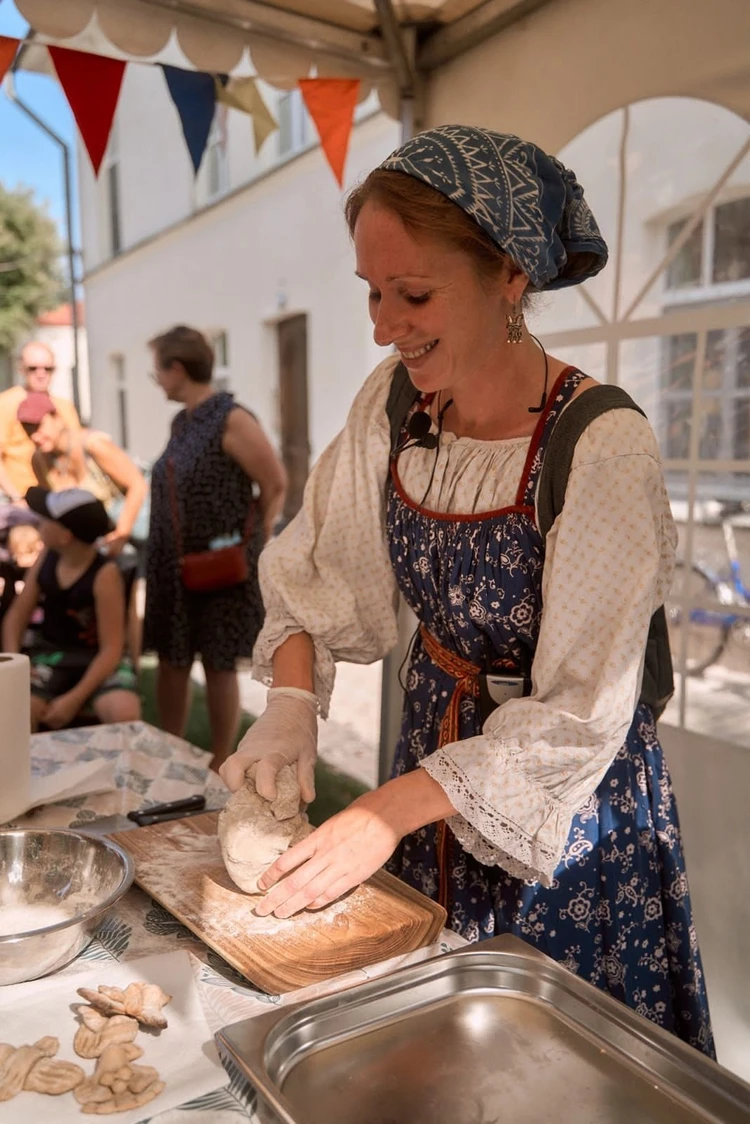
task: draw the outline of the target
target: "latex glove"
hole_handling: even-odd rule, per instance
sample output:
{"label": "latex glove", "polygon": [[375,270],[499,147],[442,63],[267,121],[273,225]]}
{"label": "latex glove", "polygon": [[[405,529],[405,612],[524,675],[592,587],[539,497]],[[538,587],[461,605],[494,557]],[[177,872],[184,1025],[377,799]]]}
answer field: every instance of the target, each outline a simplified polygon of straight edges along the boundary
{"label": "latex glove", "polygon": [[243,785],[247,770],[257,762],[255,781],[257,791],[264,798],[272,802],[276,797],[276,777],[281,768],[296,762],[302,801],[309,804],[315,799],[314,770],[317,753],[317,697],[301,688],[269,688],[266,708],[246,733],[236,751],[220,766],[219,774],[229,789],[234,792]]}

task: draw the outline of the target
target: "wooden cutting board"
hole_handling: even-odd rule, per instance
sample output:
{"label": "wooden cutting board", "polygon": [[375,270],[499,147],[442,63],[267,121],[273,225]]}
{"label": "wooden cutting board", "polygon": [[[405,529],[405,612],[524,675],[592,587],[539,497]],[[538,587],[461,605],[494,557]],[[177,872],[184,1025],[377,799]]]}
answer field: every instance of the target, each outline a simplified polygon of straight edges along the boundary
{"label": "wooden cutting board", "polygon": [[320,911],[307,911],[290,919],[260,918],[253,911],[259,898],[236,889],[224,867],[217,835],[218,811],[114,834],[110,837],[132,855],[136,866],[135,882],[253,984],[271,994],[283,993],[393,957],[408,953],[435,941],[444,926],[447,912],[436,903],[382,870],[345,898]]}

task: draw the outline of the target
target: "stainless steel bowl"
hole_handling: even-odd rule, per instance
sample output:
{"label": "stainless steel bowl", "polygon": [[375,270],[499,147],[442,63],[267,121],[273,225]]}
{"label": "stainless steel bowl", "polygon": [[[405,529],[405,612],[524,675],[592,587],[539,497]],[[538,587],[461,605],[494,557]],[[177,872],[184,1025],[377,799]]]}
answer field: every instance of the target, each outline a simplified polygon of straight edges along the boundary
{"label": "stainless steel bowl", "polygon": [[[0,829],[0,986],[31,980],[55,971],[71,961],[86,945],[108,909],[128,890],[134,879],[134,865],[128,854],[109,840],[62,829]],[[61,907],[69,916],[56,923],[33,927],[24,932],[6,932],[21,913],[33,920],[34,906],[42,917],[51,905]]]}

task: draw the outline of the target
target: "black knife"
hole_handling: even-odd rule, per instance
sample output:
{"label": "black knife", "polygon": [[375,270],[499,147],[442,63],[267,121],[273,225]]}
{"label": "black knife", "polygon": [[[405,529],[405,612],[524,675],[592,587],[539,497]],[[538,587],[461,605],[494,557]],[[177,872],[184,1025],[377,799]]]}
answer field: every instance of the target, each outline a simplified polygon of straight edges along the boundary
{"label": "black knife", "polygon": [[191,815],[203,811],[206,805],[206,797],[201,794],[197,794],[183,799],[151,806],[129,812],[126,817],[140,826],[145,826]]}

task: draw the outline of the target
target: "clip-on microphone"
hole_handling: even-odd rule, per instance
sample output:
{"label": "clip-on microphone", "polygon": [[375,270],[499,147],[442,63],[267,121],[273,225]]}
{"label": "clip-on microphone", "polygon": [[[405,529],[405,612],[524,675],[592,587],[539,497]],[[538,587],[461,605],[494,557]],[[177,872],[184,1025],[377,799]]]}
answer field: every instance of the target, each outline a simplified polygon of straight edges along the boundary
{"label": "clip-on microphone", "polygon": [[539,406],[528,408],[528,413],[533,414],[542,413],[546,405],[547,399],[548,375],[548,359],[546,351],[538,339],[532,335],[531,337],[541,349],[544,357],[544,387]]}
{"label": "clip-on microphone", "polygon": [[407,423],[407,431],[410,440],[414,441],[416,445],[428,449],[433,449],[437,447],[438,441],[437,435],[430,432],[431,426],[431,419],[429,414],[424,410],[416,410]]}
{"label": "clip-on microphone", "polygon": [[406,426],[407,436],[403,442],[392,451],[391,458],[396,457],[408,448],[421,447],[428,449],[435,449],[438,444],[438,436],[430,432],[431,420],[429,413],[423,409],[418,409],[410,417]]}

